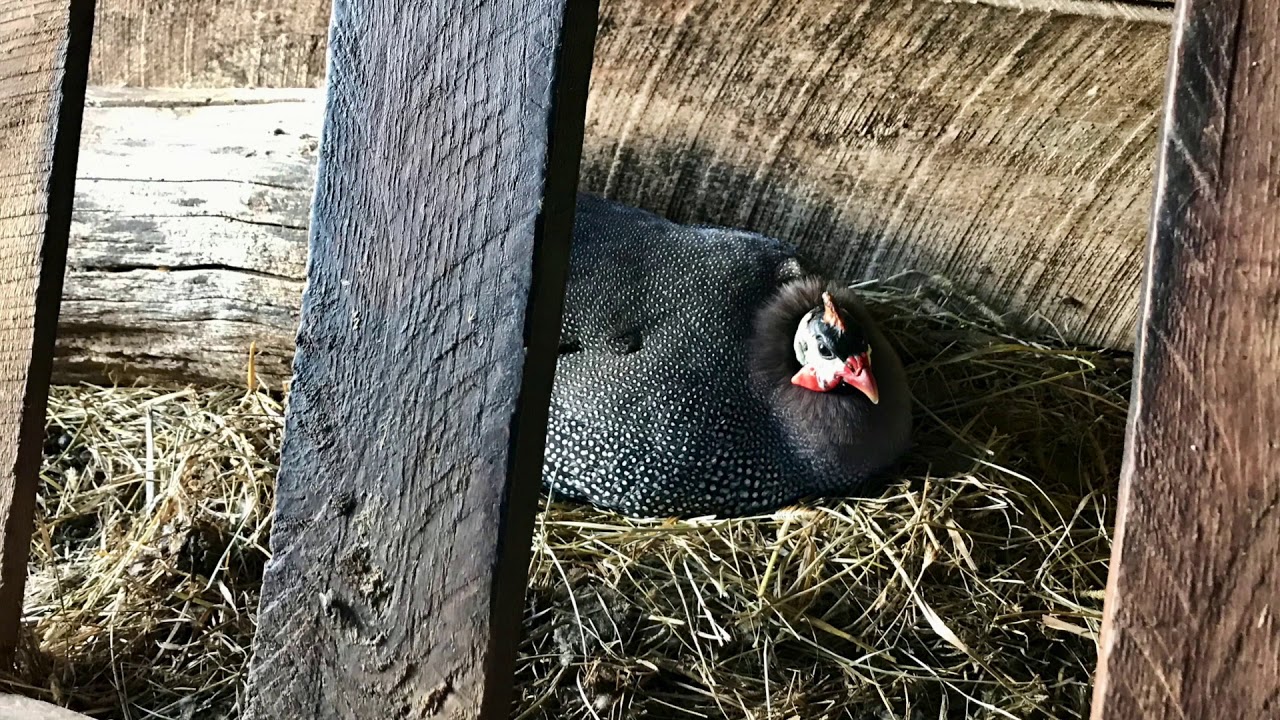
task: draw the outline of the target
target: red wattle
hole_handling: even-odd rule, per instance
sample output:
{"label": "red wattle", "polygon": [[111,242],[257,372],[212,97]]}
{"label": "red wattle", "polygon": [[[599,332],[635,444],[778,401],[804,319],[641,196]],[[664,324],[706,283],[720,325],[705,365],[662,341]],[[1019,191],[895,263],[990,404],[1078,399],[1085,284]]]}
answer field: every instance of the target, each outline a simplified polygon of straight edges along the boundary
{"label": "red wattle", "polygon": [[795,374],[791,380],[792,384],[796,385],[815,392],[828,392],[830,388],[824,387],[817,376],[814,368],[810,366],[806,366]]}

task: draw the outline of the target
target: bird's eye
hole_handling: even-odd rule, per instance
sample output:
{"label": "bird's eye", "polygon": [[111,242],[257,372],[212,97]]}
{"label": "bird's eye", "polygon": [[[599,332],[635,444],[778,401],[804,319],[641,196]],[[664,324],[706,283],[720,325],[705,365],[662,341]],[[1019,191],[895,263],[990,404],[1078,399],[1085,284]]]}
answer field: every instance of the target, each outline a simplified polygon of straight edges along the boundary
{"label": "bird's eye", "polygon": [[826,359],[831,359],[835,356],[829,346],[823,343],[818,343],[818,349],[821,356]]}

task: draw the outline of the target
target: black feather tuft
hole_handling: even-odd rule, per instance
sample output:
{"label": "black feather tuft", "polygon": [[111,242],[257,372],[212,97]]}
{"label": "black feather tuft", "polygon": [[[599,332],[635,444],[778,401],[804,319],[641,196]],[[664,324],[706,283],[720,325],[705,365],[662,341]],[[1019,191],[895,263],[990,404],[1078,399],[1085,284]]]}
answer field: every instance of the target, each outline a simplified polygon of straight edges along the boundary
{"label": "black feather tuft", "polygon": [[804,314],[822,305],[821,292],[828,291],[847,318],[847,333],[865,348],[871,338],[876,345],[877,377],[890,382],[895,396],[907,395],[897,358],[877,333],[868,331],[874,326],[853,291],[817,277],[808,277],[783,285],[756,315],[748,357],[753,388],[779,417],[792,442],[809,462],[830,472],[864,477],[887,460],[881,453],[887,448],[892,456],[901,451],[908,430],[899,422],[884,422],[893,412],[887,407],[873,405],[859,390],[842,386],[823,394],[792,385],[791,378],[801,367],[793,351],[792,338]]}

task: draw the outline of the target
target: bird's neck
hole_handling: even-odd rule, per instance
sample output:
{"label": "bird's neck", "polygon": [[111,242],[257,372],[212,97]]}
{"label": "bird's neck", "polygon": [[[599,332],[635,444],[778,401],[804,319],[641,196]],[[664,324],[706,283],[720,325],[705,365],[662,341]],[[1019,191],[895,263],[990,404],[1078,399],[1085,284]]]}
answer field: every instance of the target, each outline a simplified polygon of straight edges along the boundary
{"label": "bird's neck", "polygon": [[794,446],[807,448],[808,460],[829,467],[842,467],[857,441],[858,433],[866,423],[867,410],[854,389],[817,392],[792,384],[791,379],[801,367],[794,350],[795,330],[803,317],[822,303],[822,291],[829,291],[838,301],[848,297],[851,291],[833,286],[818,278],[805,278],[785,283],[761,308],[756,315],[747,355],[752,388],[786,434],[792,438]]}

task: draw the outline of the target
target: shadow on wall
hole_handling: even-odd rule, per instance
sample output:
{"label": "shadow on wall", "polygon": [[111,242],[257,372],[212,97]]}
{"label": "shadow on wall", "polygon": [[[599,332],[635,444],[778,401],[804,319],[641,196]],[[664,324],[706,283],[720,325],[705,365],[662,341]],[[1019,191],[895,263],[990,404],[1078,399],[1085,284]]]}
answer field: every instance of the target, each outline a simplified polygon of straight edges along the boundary
{"label": "shadow on wall", "polygon": [[[940,276],[961,293],[1003,313],[998,318],[1014,332],[1062,334],[1062,316],[1075,325],[1086,323],[1090,314],[1084,302],[1067,294],[1057,299],[1061,317],[1045,318],[1036,308],[1024,312],[1011,302],[1008,286],[1017,278],[1000,277],[1000,271],[988,265],[964,265],[954,248],[937,242],[918,231],[929,224],[917,222],[892,229],[871,218],[881,214],[858,203],[856,188],[850,188],[848,196],[836,197],[802,187],[803,183],[789,174],[773,172],[765,176],[717,159],[712,151],[696,149],[675,151],[664,147],[614,147],[615,156],[589,146],[584,151],[580,188],[647,210],[681,223],[716,225],[750,230],[795,243],[807,268],[848,283],[914,273]],[[965,216],[949,218],[948,225],[970,221]]]}

